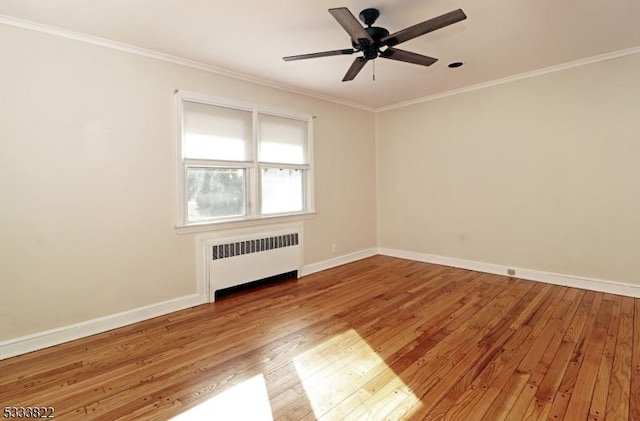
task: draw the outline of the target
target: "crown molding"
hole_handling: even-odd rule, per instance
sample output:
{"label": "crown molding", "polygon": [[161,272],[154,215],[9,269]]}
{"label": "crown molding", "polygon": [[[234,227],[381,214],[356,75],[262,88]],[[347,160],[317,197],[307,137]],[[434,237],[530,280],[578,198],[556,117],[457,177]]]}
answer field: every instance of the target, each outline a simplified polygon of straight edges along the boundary
{"label": "crown molding", "polygon": [[579,67],[640,53],[640,46],[633,47],[535,70],[482,83],[414,99],[376,108],[298,88],[200,62],[122,43],[43,24],[6,15],[0,14],[0,24],[16,27],[61,37],[154,59],[187,67],[288,92],[371,112],[382,112],[404,107],[423,103],[438,99],[517,81],[533,77]]}
{"label": "crown molding", "polygon": [[279,83],[204,63],[180,57],[111,40],[39,23],[6,15],[0,14],[0,24],[21,28],[99,46],[183,66],[259,85],[342,105],[375,113],[375,108],[306,90]]}
{"label": "crown molding", "polygon": [[465,93],[490,87],[500,85],[517,81],[550,73],[552,73],[596,63],[640,53],[640,46],[634,47],[600,55],[577,60],[557,65],[547,67],[487,82],[469,86],[436,94],[377,108],[374,111],[381,112],[423,103],[438,99]]}

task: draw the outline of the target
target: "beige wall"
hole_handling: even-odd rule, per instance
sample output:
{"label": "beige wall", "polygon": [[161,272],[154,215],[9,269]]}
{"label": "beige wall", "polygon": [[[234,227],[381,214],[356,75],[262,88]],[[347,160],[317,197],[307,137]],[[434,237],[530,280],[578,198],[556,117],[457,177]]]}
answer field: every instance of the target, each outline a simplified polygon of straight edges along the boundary
{"label": "beige wall", "polygon": [[640,54],[545,75],[380,113],[377,118],[378,212],[379,246],[537,270],[639,284],[640,236]]}
{"label": "beige wall", "polygon": [[[0,341],[7,340],[196,293],[194,235],[177,235],[174,229],[173,92],[176,88],[316,115],[315,130],[316,186],[317,217],[305,222],[304,264],[308,264],[375,247],[375,170],[373,117],[372,113],[122,52],[26,30],[0,25],[0,82],[0,193]],[[337,255],[330,252],[333,243],[338,245]]]}
{"label": "beige wall", "polygon": [[31,31],[0,25],[0,81],[0,192],[0,341],[97,318],[196,293],[194,234],[177,235],[174,229],[173,92],[176,88],[315,115],[316,217],[305,222],[305,265],[374,247],[378,246],[560,273],[640,284],[634,269],[640,259],[640,81],[640,55],[630,56],[376,114],[159,61]]}

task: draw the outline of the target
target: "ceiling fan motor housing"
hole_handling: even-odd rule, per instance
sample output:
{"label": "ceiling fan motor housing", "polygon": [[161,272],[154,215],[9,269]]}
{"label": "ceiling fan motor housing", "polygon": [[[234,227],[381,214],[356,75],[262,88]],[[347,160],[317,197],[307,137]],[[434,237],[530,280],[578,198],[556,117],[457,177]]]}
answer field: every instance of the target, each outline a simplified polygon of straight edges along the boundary
{"label": "ceiling fan motor housing", "polygon": [[380,15],[379,9],[373,8],[368,8],[361,11],[359,15],[360,20],[368,27],[364,28],[364,29],[373,40],[373,44],[371,44],[369,40],[364,40],[352,41],[353,48],[358,51],[362,51],[365,59],[370,60],[377,58],[379,54],[379,51],[382,46],[381,39],[390,34],[389,31],[384,28],[371,26],[377,19]]}
{"label": "ceiling fan motor housing", "polygon": [[358,42],[352,41],[352,45],[354,49],[364,52],[364,57],[368,59],[373,59],[377,57],[379,50],[382,46],[381,39],[388,35],[389,35],[389,31],[384,28],[380,27],[370,27],[364,28],[364,29],[374,41],[373,45],[368,42]]}

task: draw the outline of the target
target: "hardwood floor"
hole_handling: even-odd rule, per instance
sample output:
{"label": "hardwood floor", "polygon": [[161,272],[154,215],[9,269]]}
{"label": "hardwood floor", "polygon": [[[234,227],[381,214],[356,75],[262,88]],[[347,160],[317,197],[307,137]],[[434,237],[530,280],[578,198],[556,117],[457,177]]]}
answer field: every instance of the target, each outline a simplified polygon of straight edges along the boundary
{"label": "hardwood floor", "polygon": [[[43,406],[55,408],[55,419],[169,419],[180,414],[186,419],[234,419],[220,412],[227,406],[241,420],[246,411],[263,409],[263,419],[322,420],[344,419],[369,420],[522,420],[526,419],[609,420],[640,419],[640,300],[380,256],[301,278],[237,293],[219,301],[0,362],[0,403],[4,406]],[[194,410],[207,414],[199,418]]]}

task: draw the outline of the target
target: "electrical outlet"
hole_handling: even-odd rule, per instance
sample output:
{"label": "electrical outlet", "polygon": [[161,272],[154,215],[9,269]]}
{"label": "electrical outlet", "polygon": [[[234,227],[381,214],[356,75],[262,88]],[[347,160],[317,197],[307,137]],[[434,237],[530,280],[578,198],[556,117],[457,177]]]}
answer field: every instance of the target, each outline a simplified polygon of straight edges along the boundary
{"label": "electrical outlet", "polygon": [[515,274],[515,270],[513,269],[508,269],[507,272],[509,276],[514,276]]}
{"label": "electrical outlet", "polygon": [[331,248],[331,252],[334,253],[338,252],[337,251],[337,244],[335,243],[333,244],[332,244]]}

